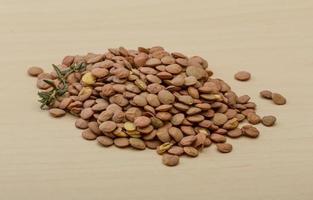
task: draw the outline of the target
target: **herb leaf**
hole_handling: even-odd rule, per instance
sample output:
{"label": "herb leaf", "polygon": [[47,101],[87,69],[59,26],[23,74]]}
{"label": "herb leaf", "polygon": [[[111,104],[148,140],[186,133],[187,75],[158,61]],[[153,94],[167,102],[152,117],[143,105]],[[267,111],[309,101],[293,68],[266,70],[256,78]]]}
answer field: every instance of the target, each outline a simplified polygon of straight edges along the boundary
{"label": "herb leaf", "polygon": [[45,79],[46,80],[42,80],[54,88],[56,88],[56,87],[53,81]]}
{"label": "herb leaf", "polygon": [[57,98],[62,96],[66,93],[68,89],[68,85],[66,79],[71,73],[75,72],[79,72],[85,70],[86,65],[87,64],[83,63],[77,64],[75,63],[73,64],[63,71],[53,64],[52,65],[57,75],[58,80],[61,82],[57,87],[54,82],[50,80],[42,80],[51,86],[53,88],[49,91],[42,91],[38,92],[38,96],[40,97],[39,101],[41,104],[41,109],[49,108],[54,102]]}

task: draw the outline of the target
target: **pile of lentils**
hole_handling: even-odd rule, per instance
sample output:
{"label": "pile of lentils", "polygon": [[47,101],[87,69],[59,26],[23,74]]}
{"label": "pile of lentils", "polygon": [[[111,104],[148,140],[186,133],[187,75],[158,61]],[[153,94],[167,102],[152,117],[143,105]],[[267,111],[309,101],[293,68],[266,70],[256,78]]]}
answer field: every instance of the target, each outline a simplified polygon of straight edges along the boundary
{"label": "pile of lentils", "polygon": [[[99,54],[89,53],[84,56],[66,56],[60,65],[54,65],[54,71],[46,73],[39,67],[30,67],[27,74],[37,77],[37,86],[40,90],[39,94],[41,98],[42,108],[49,110],[50,115],[54,117],[61,117],[68,113],[78,117],[75,124],[78,129],[82,129],[82,137],[87,140],[96,140],[105,147],[113,145],[119,148],[131,147],[138,150],[155,149],[158,154],[162,155],[162,161],[164,165],[171,166],[177,165],[181,156],[197,157],[202,149],[214,145],[220,153],[230,153],[233,148],[231,144],[227,142],[227,137],[234,138],[244,137],[255,138],[259,137],[259,131],[254,125],[261,123],[267,126],[273,126],[277,120],[273,115],[261,117],[256,113],[256,104],[250,101],[250,97],[246,95],[238,96],[225,81],[212,77],[213,73],[210,69],[206,60],[198,56],[189,57],[179,52],[168,53],[164,48],[157,46],[150,48],[140,47],[136,50],[128,50],[122,47],[108,49],[107,53]],[[286,103],[286,99],[282,95],[265,90],[260,92],[261,97],[272,100],[276,105],[282,105]],[[241,71],[234,75],[234,78],[240,81],[248,81],[251,77],[250,72]],[[241,126],[241,122],[248,122]]]}

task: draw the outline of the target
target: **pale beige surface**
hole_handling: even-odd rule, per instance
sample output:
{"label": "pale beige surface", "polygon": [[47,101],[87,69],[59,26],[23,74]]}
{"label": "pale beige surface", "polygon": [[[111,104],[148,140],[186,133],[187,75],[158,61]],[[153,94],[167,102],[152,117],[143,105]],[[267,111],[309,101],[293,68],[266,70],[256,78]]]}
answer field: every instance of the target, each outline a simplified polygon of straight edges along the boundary
{"label": "pale beige surface", "polygon": [[[25,200],[46,199],[147,199],[151,200],[162,199],[250,199],[279,199],[305,200],[312,199],[313,171],[313,138],[312,134],[313,110],[312,102],[313,44],[313,0],[272,0],[182,1],[176,0],[146,1],[142,0],[126,1],[117,0],[113,1],[80,1],[0,0],[0,64],[1,68],[0,89],[0,200],[21,199]],[[53,119],[38,106],[34,79],[27,77],[25,73],[28,65],[39,65],[50,70],[50,63],[58,63],[65,54],[80,54],[90,52],[102,52],[109,47],[116,47],[122,45],[131,49],[140,46],[162,45],[170,50],[181,51],[189,55],[201,55],[207,59],[216,75],[228,81],[239,94],[249,94],[259,104],[259,114],[275,114],[278,118],[278,125],[273,128],[260,127],[262,134],[258,140],[241,139],[233,141],[234,151],[230,154],[224,155],[217,153],[213,146],[195,159],[181,159],[181,165],[175,168],[167,168],[162,165],[159,157],[152,151],[138,152],[113,148],[105,149],[95,143],[81,139],[79,131],[73,127],[74,118]],[[283,93],[288,99],[288,105],[280,107],[258,98],[258,91],[267,88]],[[233,74],[243,68],[253,73],[253,79],[248,83],[241,83],[233,80]]]}

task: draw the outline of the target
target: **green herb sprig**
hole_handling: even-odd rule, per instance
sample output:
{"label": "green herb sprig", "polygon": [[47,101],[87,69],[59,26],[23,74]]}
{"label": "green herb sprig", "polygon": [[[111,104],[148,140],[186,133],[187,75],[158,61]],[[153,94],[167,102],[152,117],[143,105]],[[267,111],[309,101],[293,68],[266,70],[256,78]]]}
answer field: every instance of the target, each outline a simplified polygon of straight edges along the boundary
{"label": "green herb sprig", "polygon": [[83,63],[77,64],[75,63],[68,67],[67,69],[63,70],[59,69],[56,65],[52,65],[57,75],[57,77],[60,82],[60,83],[57,87],[54,82],[50,80],[42,80],[51,86],[53,88],[49,91],[44,91],[38,92],[39,97],[40,97],[39,101],[41,104],[40,108],[43,109],[48,108],[54,103],[57,98],[62,96],[66,93],[68,89],[68,85],[66,79],[71,73],[78,72],[85,70],[87,64]]}

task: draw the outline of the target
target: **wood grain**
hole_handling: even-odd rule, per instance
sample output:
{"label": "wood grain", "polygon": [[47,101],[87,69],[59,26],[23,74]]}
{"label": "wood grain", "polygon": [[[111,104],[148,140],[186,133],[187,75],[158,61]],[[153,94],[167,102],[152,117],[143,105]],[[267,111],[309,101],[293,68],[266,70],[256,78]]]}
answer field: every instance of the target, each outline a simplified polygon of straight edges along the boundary
{"label": "wood grain", "polygon": [[[154,1],[143,0],[131,1],[114,0],[110,1],[93,0],[85,1],[65,0],[61,1],[17,0],[0,0],[0,64],[1,68],[0,89],[0,199],[7,200],[22,199],[26,200],[45,199],[148,199],[152,200],[165,199],[234,199],[267,199],[296,199],[307,200],[312,199],[313,169],[313,139],[312,132],[313,108],[312,104],[313,40],[313,0],[268,0],[240,1],[236,0],[220,1],[203,0],[195,1],[164,0]],[[50,63],[59,63],[65,54],[84,54],[88,52],[103,52],[106,48],[122,46],[131,47],[161,45],[172,51],[180,51],[190,55],[199,55],[205,57],[215,72],[215,77],[223,78],[240,94],[249,94],[258,105],[260,115],[273,114],[278,117],[278,125],[272,128],[259,127],[263,134],[258,140],[240,139],[231,141],[234,146],[233,153],[225,155],[217,153],[215,147],[206,150],[196,159],[183,158],[177,168],[169,168],[162,165],[160,157],[153,151],[140,152],[113,148],[104,149],[95,143],[83,140],[79,131],[74,128],[74,118],[69,116],[62,119],[52,119],[47,112],[41,111],[37,102],[35,80],[28,77],[25,72],[28,66],[35,65],[43,66],[47,70],[51,70]],[[283,93],[288,98],[288,106],[277,106],[258,97],[258,92],[264,88]],[[239,70],[246,70],[252,73],[252,81],[245,83],[235,81],[232,76]]]}

